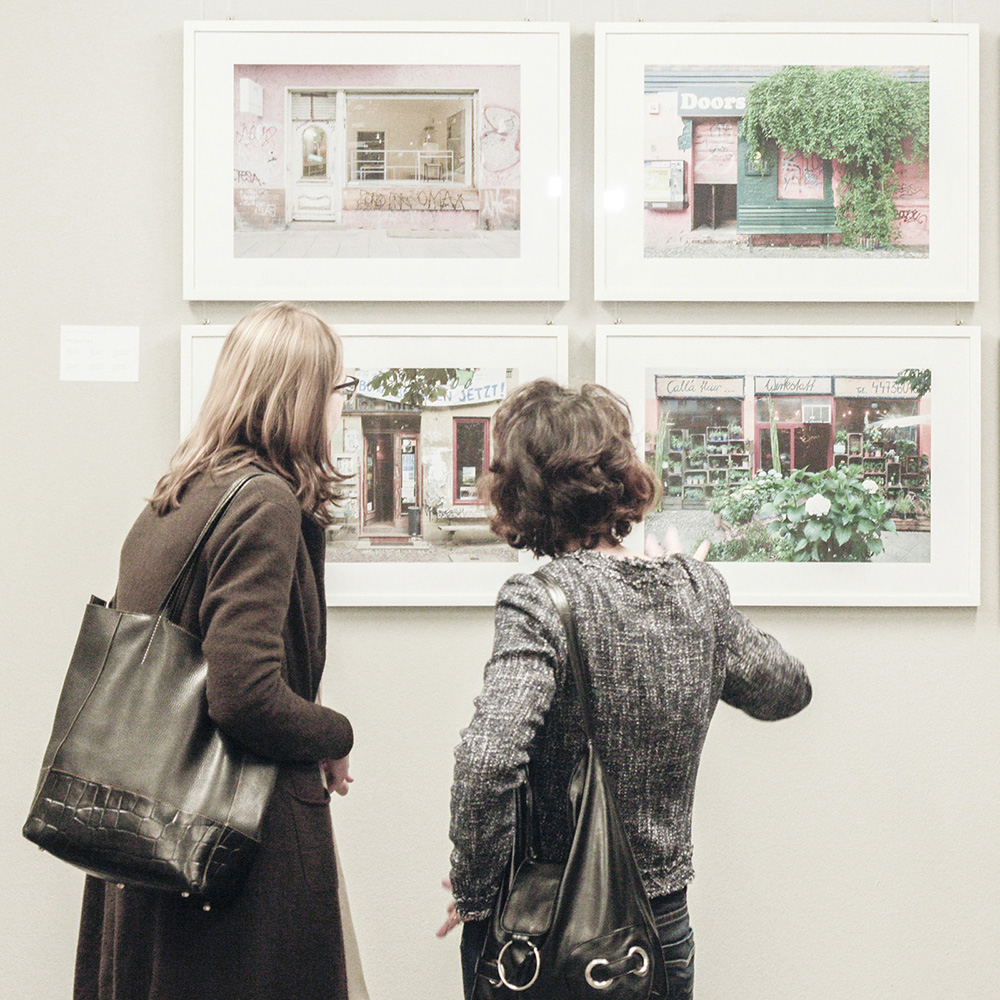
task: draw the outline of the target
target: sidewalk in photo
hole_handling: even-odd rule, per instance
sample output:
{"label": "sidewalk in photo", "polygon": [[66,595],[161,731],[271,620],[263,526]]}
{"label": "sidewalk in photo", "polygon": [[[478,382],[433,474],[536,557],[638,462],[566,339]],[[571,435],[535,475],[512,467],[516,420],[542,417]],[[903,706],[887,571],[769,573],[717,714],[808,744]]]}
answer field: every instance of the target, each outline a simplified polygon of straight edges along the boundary
{"label": "sidewalk in photo", "polygon": [[817,246],[749,246],[747,235],[736,239],[718,239],[699,235],[689,240],[667,244],[644,246],[645,258],[699,258],[796,259],[824,259],[828,260],[888,258],[903,259],[927,258],[929,254],[927,246],[899,246],[864,249],[836,244]]}
{"label": "sidewalk in photo", "polygon": [[415,539],[413,543],[403,537],[398,544],[384,543],[373,545],[360,544],[354,537],[343,540],[336,539],[327,543],[326,561],[332,563],[451,562],[516,562],[519,557],[517,551],[500,541],[460,541],[428,543],[422,539]]}
{"label": "sidewalk in photo", "polygon": [[238,231],[234,233],[234,257],[239,258],[306,258],[310,259],[357,258],[515,258],[520,256],[520,230],[481,230],[459,233],[441,230],[422,232],[418,230],[352,229],[338,227],[331,223],[294,223],[285,230],[252,232]]}

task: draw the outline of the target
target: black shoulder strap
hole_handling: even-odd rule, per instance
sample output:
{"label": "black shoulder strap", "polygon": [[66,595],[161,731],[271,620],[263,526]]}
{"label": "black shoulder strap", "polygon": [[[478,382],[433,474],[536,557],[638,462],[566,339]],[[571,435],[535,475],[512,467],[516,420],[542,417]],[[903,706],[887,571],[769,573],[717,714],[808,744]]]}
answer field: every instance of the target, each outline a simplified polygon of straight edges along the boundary
{"label": "black shoulder strap", "polygon": [[547,568],[543,566],[534,574],[545,586],[565,628],[567,640],[569,662],[574,676],[580,703],[584,732],[588,739],[593,740],[594,734],[594,725],[592,707],[588,691],[589,677],[581,655],[572,611],[565,591]]}
{"label": "black shoulder strap", "polygon": [[182,611],[192,584],[198,560],[208,539],[243,486],[251,479],[264,473],[254,472],[245,475],[235,481],[228,489],[221,499],[199,535],[160,607],[160,614],[165,613],[170,620],[176,621]]}

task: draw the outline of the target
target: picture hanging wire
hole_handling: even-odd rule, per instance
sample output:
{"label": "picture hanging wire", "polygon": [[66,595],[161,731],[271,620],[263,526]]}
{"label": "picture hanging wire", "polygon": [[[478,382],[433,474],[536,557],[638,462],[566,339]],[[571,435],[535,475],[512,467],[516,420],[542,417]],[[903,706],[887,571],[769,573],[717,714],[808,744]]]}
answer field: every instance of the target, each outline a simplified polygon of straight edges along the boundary
{"label": "picture hanging wire", "polygon": [[622,8],[626,5],[623,0],[614,0],[613,5],[613,21],[635,21],[640,22],[644,19],[640,16],[640,5],[638,0],[631,0],[627,5],[631,10],[624,14]]}
{"label": "picture hanging wire", "polygon": [[531,0],[524,0],[524,13],[523,20],[527,22],[536,21],[552,21],[552,0],[546,0],[545,5],[545,12],[543,17],[532,17],[531,12],[532,3]]}
{"label": "picture hanging wire", "polygon": [[[946,0],[930,0],[930,21],[933,23],[939,23],[942,19],[941,15],[936,12],[936,8],[944,6]],[[956,23],[956,0],[950,0],[950,19],[951,23]]]}

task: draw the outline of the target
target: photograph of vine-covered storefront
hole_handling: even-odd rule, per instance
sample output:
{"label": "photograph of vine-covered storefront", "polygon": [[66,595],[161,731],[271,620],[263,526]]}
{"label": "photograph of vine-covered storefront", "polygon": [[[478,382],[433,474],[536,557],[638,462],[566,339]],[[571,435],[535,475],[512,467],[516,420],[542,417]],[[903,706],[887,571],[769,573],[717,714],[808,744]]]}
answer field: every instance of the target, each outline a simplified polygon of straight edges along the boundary
{"label": "photograph of vine-covered storefront", "polygon": [[516,562],[518,554],[489,530],[488,509],[479,497],[478,482],[489,466],[492,416],[515,381],[513,368],[453,367],[449,368],[348,368],[346,374],[359,379],[356,393],[346,402],[333,442],[335,468],[345,476],[336,522],[328,528],[327,562]]}
{"label": "photograph of vine-covered storefront", "polygon": [[661,505],[647,518],[647,530],[661,538],[668,524],[677,527],[688,550],[705,538],[711,541],[709,560],[760,562],[929,562],[930,556],[931,496],[931,370],[906,368],[890,374],[866,372],[774,375],[763,372],[731,372],[720,376],[671,374],[667,368],[646,371],[646,458],[663,484]]}
{"label": "photograph of vine-covered storefront", "polygon": [[648,257],[798,257],[870,255],[896,257],[928,257],[930,238],[929,169],[929,68],[925,66],[837,67],[793,66],[645,66],[644,256]]}

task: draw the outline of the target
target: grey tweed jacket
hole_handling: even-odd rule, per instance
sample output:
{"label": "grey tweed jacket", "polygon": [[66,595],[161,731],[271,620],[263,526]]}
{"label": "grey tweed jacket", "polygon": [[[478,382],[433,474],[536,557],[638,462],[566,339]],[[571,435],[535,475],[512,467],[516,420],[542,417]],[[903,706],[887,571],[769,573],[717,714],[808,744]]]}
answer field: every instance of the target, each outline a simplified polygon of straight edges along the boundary
{"label": "grey tweed jacket", "polygon": [[[732,607],[724,579],[714,568],[686,556],[622,560],[585,550],[554,559],[552,569],[568,596],[576,621],[582,653],[590,673],[598,747],[651,899],[682,888],[692,877],[691,817],[696,774],[707,730],[719,698],[761,720],[791,716],[809,704],[812,689],[802,664]],[[451,810],[452,884],[460,915],[471,920],[489,913],[511,850],[515,791],[530,760],[544,854],[553,861],[566,857],[571,833],[566,802],[567,782],[584,745],[562,623],[540,580],[521,573],[504,584],[497,599],[494,648],[471,722],[457,747]]]}

